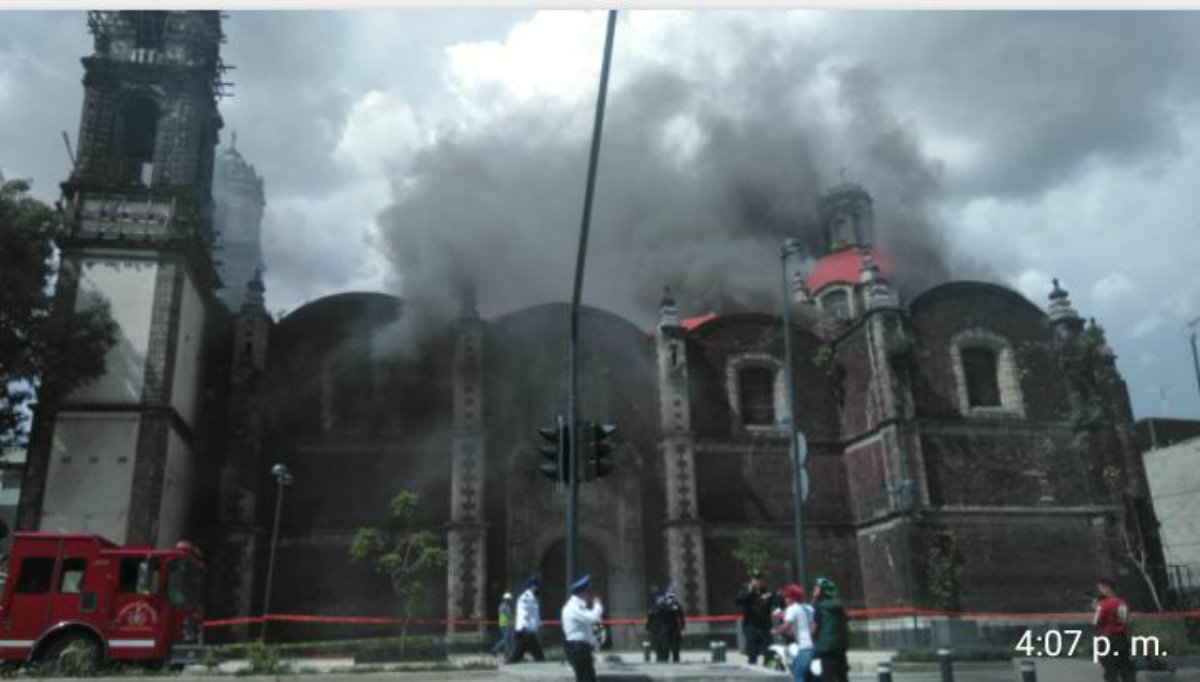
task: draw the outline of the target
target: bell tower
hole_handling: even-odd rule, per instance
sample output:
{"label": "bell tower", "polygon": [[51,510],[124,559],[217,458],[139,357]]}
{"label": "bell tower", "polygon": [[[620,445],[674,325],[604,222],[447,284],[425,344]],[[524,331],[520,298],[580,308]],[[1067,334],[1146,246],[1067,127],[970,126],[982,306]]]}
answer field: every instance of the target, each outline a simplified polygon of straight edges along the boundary
{"label": "bell tower", "polygon": [[107,303],[118,328],[117,341],[107,354],[105,374],[91,383],[39,407],[19,523],[23,528],[103,534],[113,541],[169,545],[186,533],[197,456],[204,341],[218,279],[212,263],[211,190],[215,144],[222,121],[216,105],[221,94],[220,15],[215,11],[94,11],[87,16],[95,51],[84,59],[84,95],[75,167],[63,186],[65,229],[55,307],[70,309],[95,298]]}
{"label": "bell tower", "polygon": [[826,254],[854,247],[868,247],[874,243],[874,226],[873,203],[870,195],[862,186],[852,183],[843,183],[830,189],[822,196],[819,207],[820,222],[824,230],[824,246]]}

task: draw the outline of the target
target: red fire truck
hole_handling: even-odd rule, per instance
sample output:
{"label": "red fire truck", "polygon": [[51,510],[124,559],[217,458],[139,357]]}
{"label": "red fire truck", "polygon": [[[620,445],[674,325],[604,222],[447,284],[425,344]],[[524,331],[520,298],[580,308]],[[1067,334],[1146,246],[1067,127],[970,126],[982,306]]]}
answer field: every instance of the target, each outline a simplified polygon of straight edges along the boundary
{"label": "red fire truck", "polygon": [[171,549],[119,546],[96,535],[15,533],[0,602],[0,661],[7,663],[43,662],[53,666],[70,662],[92,668],[103,660],[178,664],[198,659],[201,650],[202,596],[204,565],[192,544],[183,541]]}

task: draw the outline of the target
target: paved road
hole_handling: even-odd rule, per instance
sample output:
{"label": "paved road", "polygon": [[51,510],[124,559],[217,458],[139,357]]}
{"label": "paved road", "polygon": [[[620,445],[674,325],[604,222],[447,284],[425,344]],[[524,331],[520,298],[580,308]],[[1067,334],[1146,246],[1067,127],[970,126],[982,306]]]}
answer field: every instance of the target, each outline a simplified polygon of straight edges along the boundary
{"label": "paved road", "polygon": [[[441,671],[437,672],[417,672],[357,673],[331,672],[314,677],[312,674],[274,677],[238,677],[248,682],[272,680],[276,682],[383,682],[512,682],[512,678],[495,671]],[[955,682],[1019,682],[1010,664],[976,664],[955,669]],[[894,682],[940,682],[940,675],[931,666],[929,670],[913,671],[897,671],[893,676]],[[177,676],[159,678],[155,677],[138,678],[138,682],[214,682],[213,675],[194,675],[185,673]],[[1200,682],[1200,670],[1178,670],[1173,682]],[[850,682],[878,682],[875,673],[851,673]],[[87,682],[129,682],[129,678],[92,678]],[[568,668],[557,663],[547,663],[563,672],[562,680],[572,679]],[[1039,682],[1068,682],[1056,675],[1039,676]],[[1099,670],[1091,669],[1086,679],[1095,682],[1102,680]],[[1143,673],[1139,675],[1139,682],[1149,682],[1150,677]],[[669,677],[653,676],[649,679],[669,680]],[[775,679],[769,676],[757,678],[764,681]],[[601,673],[600,682],[605,682],[605,676]]]}

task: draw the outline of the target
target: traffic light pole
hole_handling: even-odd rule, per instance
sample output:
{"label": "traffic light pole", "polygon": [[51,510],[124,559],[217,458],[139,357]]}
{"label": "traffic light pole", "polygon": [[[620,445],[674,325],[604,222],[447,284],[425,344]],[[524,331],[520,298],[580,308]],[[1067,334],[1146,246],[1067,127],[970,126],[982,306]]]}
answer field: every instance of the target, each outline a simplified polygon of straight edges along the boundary
{"label": "traffic light pole", "polygon": [[617,11],[609,10],[606,37],[589,162],[571,305],[568,347],[568,381],[567,414],[569,434],[569,462],[568,498],[566,514],[566,584],[569,595],[569,586],[577,579],[577,513],[581,458],[579,450],[583,435],[579,426],[579,372],[578,345],[580,321],[580,308],[596,173],[599,153]]}

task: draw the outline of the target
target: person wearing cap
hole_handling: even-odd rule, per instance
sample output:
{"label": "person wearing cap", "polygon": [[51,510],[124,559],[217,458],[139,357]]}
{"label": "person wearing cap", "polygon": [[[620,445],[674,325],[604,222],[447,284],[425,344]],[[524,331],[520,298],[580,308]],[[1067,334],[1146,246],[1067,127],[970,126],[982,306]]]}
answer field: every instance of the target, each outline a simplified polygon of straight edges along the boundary
{"label": "person wearing cap", "polygon": [[805,595],[803,589],[795,583],[783,587],[782,596],[786,606],[783,612],[781,625],[775,630],[776,634],[787,634],[793,638],[796,649],[791,666],[792,675],[795,682],[802,682],[809,678],[808,672],[813,653],[813,642],[811,634],[813,608],[805,603]]}
{"label": "person wearing cap", "polygon": [[585,575],[570,586],[571,595],[562,608],[561,621],[564,634],[564,650],[567,660],[574,670],[576,682],[596,682],[596,676],[593,653],[598,647],[596,639],[596,626],[602,621],[603,609],[601,602],[592,592],[590,575]]}
{"label": "person wearing cap", "polygon": [[513,642],[513,622],[514,610],[513,595],[509,592],[504,592],[498,608],[498,616],[497,621],[500,632],[500,638],[493,648],[493,655],[502,655],[507,659],[512,650]]}
{"label": "person wearing cap", "polygon": [[837,598],[837,588],[835,582],[824,576],[817,578],[813,594],[815,601],[813,619],[813,658],[818,661],[821,672],[820,680],[825,681],[848,682],[848,669],[847,652],[849,635],[847,617],[844,607]]}
{"label": "person wearing cap", "polygon": [[531,654],[536,662],[541,662],[545,660],[538,636],[538,632],[541,624],[539,599],[537,595],[540,588],[540,576],[534,575],[528,578],[525,584],[526,589],[517,600],[514,630],[514,646],[506,662],[513,663],[522,661],[526,653]]}
{"label": "person wearing cap", "polygon": [[763,571],[754,569],[750,575],[750,580],[739,592],[735,600],[736,604],[742,609],[743,619],[743,632],[745,643],[745,653],[750,665],[755,665],[761,655],[766,665],[771,642],[770,635],[772,627],[772,613],[776,605],[776,598],[763,582]]}
{"label": "person wearing cap", "polygon": [[647,626],[655,653],[656,662],[665,662],[669,660],[676,663],[680,662],[680,651],[682,636],[685,625],[685,618],[683,608],[672,587],[668,586],[661,595],[656,598],[647,618]]}

